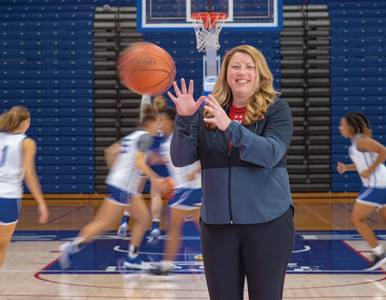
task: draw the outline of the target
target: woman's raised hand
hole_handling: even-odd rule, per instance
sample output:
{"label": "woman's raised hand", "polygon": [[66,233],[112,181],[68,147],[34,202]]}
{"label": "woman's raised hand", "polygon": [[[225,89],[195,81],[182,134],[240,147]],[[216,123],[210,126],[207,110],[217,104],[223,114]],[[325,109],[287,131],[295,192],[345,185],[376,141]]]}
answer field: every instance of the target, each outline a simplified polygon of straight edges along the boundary
{"label": "woman's raised hand", "polygon": [[204,109],[210,112],[213,116],[213,118],[204,118],[204,121],[210,123],[214,123],[218,128],[219,129],[223,131],[228,127],[231,122],[231,120],[215,98],[210,94],[205,99],[205,103],[208,105],[205,105]]}
{"label": "woman's raised hand", "polygon": [[181,91],[176,82],[173,82],[173,86],[176,94],[175,98],[172,93],[168,92],[168,95],[174,103],[176,107],[177,113],[182,116],[192,116],[198,109],[201,105],[206,96],[201,97],[195,102],[193,96],[194,84],[193,80],[190,80],[189,85],[188,91],[187,92],[185,80],[182,77],[181,82]]}

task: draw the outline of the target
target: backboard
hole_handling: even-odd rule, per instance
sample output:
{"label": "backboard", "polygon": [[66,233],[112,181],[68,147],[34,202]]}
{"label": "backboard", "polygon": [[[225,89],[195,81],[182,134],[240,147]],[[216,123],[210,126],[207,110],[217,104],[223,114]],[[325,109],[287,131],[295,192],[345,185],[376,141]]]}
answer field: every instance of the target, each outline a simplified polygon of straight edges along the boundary
{"label": "backboard", "polygon": [[137,31],[142,32],[177,31],[189,31],[193,30],[191,14],[205,12],[211,12],[226,13],[228,16],[222,30],[249,30],[260,31],[271,30],[278,31],[282,30],[283,22],[283,9],[282,0],[137,0]]}

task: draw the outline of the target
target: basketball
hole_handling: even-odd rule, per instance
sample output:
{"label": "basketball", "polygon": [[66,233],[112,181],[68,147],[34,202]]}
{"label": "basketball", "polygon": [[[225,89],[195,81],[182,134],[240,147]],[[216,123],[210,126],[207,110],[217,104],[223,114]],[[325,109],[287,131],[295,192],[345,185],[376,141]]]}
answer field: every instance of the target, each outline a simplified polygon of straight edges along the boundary
{"label": "basketball", "polygon": [[129,89],[139,94],[149,94],[153,97],[164,93],[171,87],[176,75],[176,68],[173,59],[167,51],[156,45],[148,42],[138,42],[140,43],[135,43],[124,49],[119,55],[117,63],[117,73],[122,83]]}
{"label": "basketball", "polygon": [[171,194],[172,194],[175,187],[174,186],[174,182],[170,177],[166,177],[168,178],[162,183],[161,189],[163,190],[162,193],[162,198],[169,198]]}

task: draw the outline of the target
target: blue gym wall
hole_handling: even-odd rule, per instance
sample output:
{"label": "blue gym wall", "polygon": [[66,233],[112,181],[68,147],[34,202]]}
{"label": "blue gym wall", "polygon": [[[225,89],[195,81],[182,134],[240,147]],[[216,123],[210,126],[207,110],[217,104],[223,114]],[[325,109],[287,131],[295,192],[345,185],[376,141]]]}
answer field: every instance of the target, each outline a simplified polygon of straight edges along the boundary
{"label": "blue gym wall", "polygon": [[[2,111],[16,105],[24,105],[30,109],[32,117],[31,127],[27,133],[37,142],[38,148],[36,160],[38,173],[44,193],[94,193],[93,52],[92,32],[95,7],[105,5],[116,6],[118,1],[106,0],[1,0],[0,5],[0,14],[2,30],[0,37],[0,92],[2,96],[0,100]],[[331,191],[359,191],[361,181],[355,172],[343,175],[336,174],[336,161],[350,162],[346,152],[350,141],[340,137],[337,127],[341,117],[348,111],[362,111],[370,119],[375,139],[382,142],[386,133],[383,114],[386,73],[385,62],[386,2],[368,2],[309,0],[307,4],[327,4],[331,22],[331,98],[332,183]],[[199,96],[202,86],[202,53],[197,53],[195,33],[159,33],[144,33],[144,39],[157,44],[167,50],[175,58],[177,69],[177,80],[182,77],[195,79],[195,97]],[[274,87],[280,91],[280,32],[258,33],[236,33],[223,30],[220,35],[220,49],[218,53],[222,56],[228,49],[244,43],[256,46],[264,54],[275,77]],[[120,0],[120,6],[136,6],[136,0]],[[284,5],[300,5],[304,1],[284,0]]]}

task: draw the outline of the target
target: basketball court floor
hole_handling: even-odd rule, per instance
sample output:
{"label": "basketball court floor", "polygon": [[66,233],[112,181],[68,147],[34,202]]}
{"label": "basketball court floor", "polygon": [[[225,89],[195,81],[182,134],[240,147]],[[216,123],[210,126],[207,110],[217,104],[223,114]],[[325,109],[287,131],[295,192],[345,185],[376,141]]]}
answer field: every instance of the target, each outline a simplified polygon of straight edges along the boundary
{"label": "basketball court floor", "polygon": [[[50,206],[50,221],[45,225],[37,224],[36,207],[26,206],[21,209],[20,221],[11,243],[3,266],[0,270],[0,300],[73,299],[187,299],[192,300],[209,299],[205,283],[203,263],[195,260],[195,256],[200,253],[199,237],[195,236],[185,237],[176,262],[177,268],[173,275],[167,276],[155,276],[135,271],[124,271],[118,266],[127,253],[128,239],[117,238],[114,232],[108,232],[84,248],[75,258],[71,267],[64,271],[60,269],[57,261],[60,255],[58,248],[61,244],[75,237],[79,229],[89,222],[95,214],[97,206]],[[311,204],[307,202],[295,204],[296,241],[292,257],[288,266],[283,299],[334,299],[377,300],[386,299],[386,268],[364,273],[370,253],[369,248],[354,229],[349,220],[353,203]],[[160,242],[155,246],[149,246],[144,242],[140,249],[140,257],[149,262],[161,260],[165,235]],[[374,213],[367,218],[368,223],[375,229],[380,240],[386,244],[385,224],[378,214]],[[165,207],[160,229],[167,229],[167,212]],[[245,299],[249,299],[246,292]]]}

